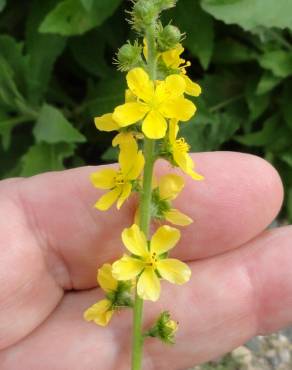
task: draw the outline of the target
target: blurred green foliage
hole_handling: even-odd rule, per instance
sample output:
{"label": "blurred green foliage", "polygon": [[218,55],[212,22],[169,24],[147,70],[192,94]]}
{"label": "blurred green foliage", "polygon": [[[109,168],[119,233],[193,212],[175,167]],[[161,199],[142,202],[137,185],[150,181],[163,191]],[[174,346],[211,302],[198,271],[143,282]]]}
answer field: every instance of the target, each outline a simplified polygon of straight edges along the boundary
{"label": "blurred green foliage", "polygon": [[[40,1],[0,0],[0,178],[12,176],[28,176],[44,171],[114,160],[116,153],[110,150],[111,134],[97,133],[93,124],[93,117],[111,111],[113,107],[123,101],[125,83],[122,75],[116,72],[112,62],[116,51],[126,40],[136,38],[125,20],[125,10],[131,6],[131,2],[119,0],[44,0]],[[164,22],[172,21],[187,33],[185,57],[193,62],[189,72],[193,79],[199,81],[203,88],[203,95],[197,100],[198,112],[192,123],[184,125],[184,131],[194,151],[205,151],[221,149],[244,151],[260,155],[270,161],[280,171],[286,187],[286,205],[283,215],[292,219],[292,3],[284,0],[179,0],[177,7],[168,13]]]}

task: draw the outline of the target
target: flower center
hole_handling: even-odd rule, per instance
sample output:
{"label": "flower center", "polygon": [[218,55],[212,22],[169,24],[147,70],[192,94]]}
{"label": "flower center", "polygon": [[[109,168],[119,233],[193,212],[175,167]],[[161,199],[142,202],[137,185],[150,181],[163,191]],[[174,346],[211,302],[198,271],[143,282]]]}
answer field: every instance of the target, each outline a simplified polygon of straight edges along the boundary
{"label": "flower center", "polygon": [[126,184],[125,183],[125,181],[124,176],[121,170],[119,170],[116,175],[114,179],[114,181],[117,186],[122,185]]}
{"label": "flower center", "polygon": [[186,153],[189,152],[190,148],[189,144],[186,142],[184,138],[181,138],[177,139],[175,143],[176,145],[176,149],[182,153]]}
{"label": "flower center", "polygon": [[156,269],[156,264],[158,261],[158,257],[156,253],[157,252],[152,252],[147,259],[146,264],[146,266],[151,267],[155,269]]}

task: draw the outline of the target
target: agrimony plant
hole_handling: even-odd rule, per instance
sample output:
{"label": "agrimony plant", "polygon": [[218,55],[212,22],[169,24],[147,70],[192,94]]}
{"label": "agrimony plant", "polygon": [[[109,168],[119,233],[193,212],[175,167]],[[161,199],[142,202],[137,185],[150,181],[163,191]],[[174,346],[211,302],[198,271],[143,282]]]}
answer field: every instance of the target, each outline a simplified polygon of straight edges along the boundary
{"label": "agrimony plant", "polygon": [[[113,146],[119,146],[119,167],[103,169],[92,174],[91,181],[94,187],[105,190],[94,206],[101,211],[106,211],[115,204],[119,210],[133,193],[138,193],[139,201],[135,218],[132,225],[122,231],[121,237],[126,253],[118,260],[110,264],[106,264],[99,269],[97,279],[100,286],[105,291],[105,298],[92,306],[84,314],[85,319],[106,327],[116,311],[125,308],[133,309],[132,370],[140,370],[142,365],[143,344],[146,339],[154,337],[166,343],[174,343],[174,336],[179,327],[168,312],[162,312],[150,328],[143,331],[143,300],[158,301],[161,292],[160,280],[166,280],[171,283],[181,285],[189,281],[191,274],[190,268],[182,261],[169,257],[169,251],[175,247],[180,240],[181,232],[177,227],[162,224],[167,221],[176,226],[188,226],[193,221],[186,215],[172,207],[171,201],[177,197],[184,187],[184,178],[174,173],[166,174],[156,181],[154,175],[155,163],[160,158],[167,160],[173,168],[177,167],[196,181],[203,181],[203,176],[195,171],[195,165],[189,153],[189,146],[185,139],[179,135],[181,122],[186,122],[196,113],[196,106],[187,96],[200,96],[201,88],[187,76],[187,67],[191,64],[181,57],[184,49],[181,44],[182,34],[178,28],[169,24],[164,27],[160,20],[161,12],[176,5],[174,0],[138,0],[133,3],[133,8],[130,13],[130,23],[138,35],[138,39],[121,47],[117,54],[118,69],[127,73],[126,78],[128,88],[125,92],[125,102],[115,108],[113,112],[95,118],[95,125],[99,131],[118,131],[113,140]],[[151,220],[159,220],[160,225],[152,236],[150,230]]]}

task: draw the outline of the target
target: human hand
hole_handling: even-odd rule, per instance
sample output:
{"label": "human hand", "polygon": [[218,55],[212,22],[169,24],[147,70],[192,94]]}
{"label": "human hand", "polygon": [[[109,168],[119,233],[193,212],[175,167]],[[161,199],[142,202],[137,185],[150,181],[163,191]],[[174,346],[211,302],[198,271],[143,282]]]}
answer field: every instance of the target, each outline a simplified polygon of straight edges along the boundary
{"label": "human hand", "polygon": [[[101,194],[91,186],[87,176],[96,169],[88,167],[57,173],[49,173],[31,178],[5,180],[0,183],[0,354],[0,370],[14,370],[21,368],[27,370],[129,370],[131,323],[129,310],[115,314],[107,329],[83,321],[83,311],[103,295],[96,286],[96,271],[103,263],[114,260],[122,254],[120,231],[132,223],[135,209],[134,201],[127,202],[119,212],[115,208],[106,213],[98,212],[92,206]],[[194,155],[200,171],[205,175],[205,181],[198,183],[186,178],[186,190],[177,201],[180,209],[196,220],[185,231],[174,253],[188,262],[193,271],[191,281],[183,288],[163,283],[161,300],[155,304],[146,305],[146,324],[151,322],[165,307],[171,307],[172,317],[180,322],[176,345],[168,346],[150,339],[145,346],[144,370],[180,370],[216,357],[243,343],[254,335],[269,333],[292,322],[292,227],[285,227],[264,231],[278,213],[283,197],[281,181],[273,168],[260,158],[238,153],[217,152]]]}

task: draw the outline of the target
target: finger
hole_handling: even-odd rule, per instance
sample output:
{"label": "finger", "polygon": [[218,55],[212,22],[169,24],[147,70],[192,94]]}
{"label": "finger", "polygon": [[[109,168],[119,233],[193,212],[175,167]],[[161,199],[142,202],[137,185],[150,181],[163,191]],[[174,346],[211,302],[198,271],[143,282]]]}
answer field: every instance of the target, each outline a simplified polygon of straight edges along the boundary
{"label": "finger", "polygon": [[[50,259],[50,267],[58,282],[65,288],[88,288],[94,286],[95,282],[96,267],[119,256],[122,252],[120,234],[122,229],[132,224],[135,207],[134,202],[128,202],[119,212],[114,208],[107,212],[100,212],[91,207],[102,193],[93,188],[88,179],[90,173],[96,169],[90,167],[58,173],[50,173],[25,180],[17,183],[19,197],[16,203],[21,199],[19,205],[24,207],[31,231]],[[281,182],[277,173],[268,163],[257,157],[244,154],[219,152],[194,155],[200,172],[205,175],[205,181],[199,182],[187,180],[186,190],[175,204],[192,217],[195,221],[185,232],[181,243],[180,256],[185,259],[195,259],[217,254],[236,247],[254,237],[270,223],[278,212],[281,205],[283,194]],[[15,198],[15,188],[10,185],[10,196]]]}
{"label": "finger", "polygon": [[[106,213],[97,212],[92,206],[100,194],[89,184],[88,176],[95,168],[84,168],[60,173],[51,173],[24,180],[12,180],[1,182],[0,189],[0,228],[1,232],[0,269],[0,348],[7,346],[25,336],[43,321],[60,301],[64,289],[93,287],[96,283],[96,268],[104,262],[113,260],[123,252],[120,237],[121,230],[133,222],[134,204],[130,202],[119,213],[114,209]],[[236,246],[241,241],[248,240],[268,224],[276,213],[281,202],[282,190],[278,175],[265,161],[252,156],[233,153],[207,153],[196,156],[197,163],[201,165],[207,180],[200,183],[194,182],[188,183],[183,209],[195,218],[196,222],[180,243],[181,257],[188,259],[201,257],[210,244],[210,253],[218,253]],[[194,203],[187,200],[194,199]]]}
{"label": "finger", "polygon": [[[262,334],[276,330],[292,322],[292,249],[291,244],[292,226],[276,230],[268,231],[243,247],[223,255],[191,263],[193,273],[191,282],[183,288],[168,284],[164,285],[161,300],[155,305],[147,304],[145,310],[148,316],[145,320],[148,326],[162,310],[170,310],[174,318],[180,322],[176,346],[166,346],[152,339],[148,340],[145,349],[145,369],[153,369],[168,370],[170,366],[175,370],[183,369],[216,357],[243,343],[256,334]],[[83,321],[82,314],[84,309],[101,297],[100,291],[96,289],[88,292],[69,293],[62,304],[50,318],[26,340],[0,353],[1,370],[13,370],[18,363],[31,370],[38,370],[40,366],[44,370],[67,368],[71,369],[90,368],[106,370],[118,369],[125,370],[129,367],[131,312],[127,311],[115,315],[109,327],[105,329]]]}

